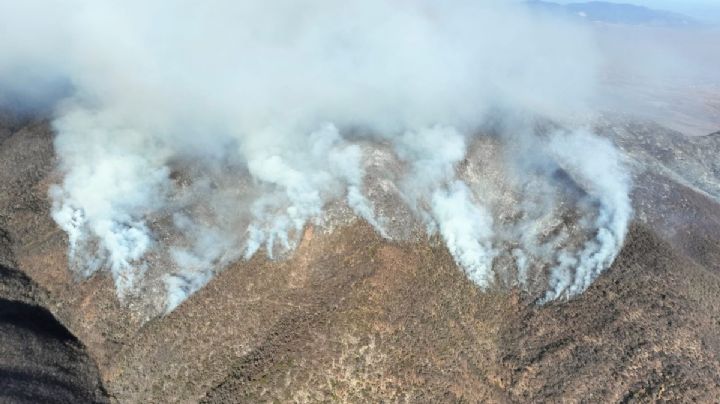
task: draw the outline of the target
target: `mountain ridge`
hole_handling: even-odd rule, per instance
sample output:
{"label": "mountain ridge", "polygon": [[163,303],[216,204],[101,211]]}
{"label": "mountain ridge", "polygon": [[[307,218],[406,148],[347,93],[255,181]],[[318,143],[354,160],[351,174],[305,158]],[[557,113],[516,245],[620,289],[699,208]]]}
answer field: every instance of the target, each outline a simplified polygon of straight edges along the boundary
{"label": "mountain ridge", "polygon": [[693,27],[701,25],[699,21],[694,18],[675,12],[650,8],[631,4],[600,1],[581,2],[562,4],[541,0],[531,0],[524,3],[533,10],[553,13],[573,18],[596,22],[619,24],[677,27]]}

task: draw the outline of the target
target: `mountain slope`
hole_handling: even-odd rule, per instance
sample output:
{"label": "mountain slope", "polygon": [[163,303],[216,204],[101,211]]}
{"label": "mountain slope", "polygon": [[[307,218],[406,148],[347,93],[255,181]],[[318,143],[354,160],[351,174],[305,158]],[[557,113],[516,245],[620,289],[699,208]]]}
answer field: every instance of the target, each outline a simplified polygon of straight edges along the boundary
{"label": "mountain slope", "polygon": [[[580,297],[543,306],[533,304],[530,296],[518,290],[493,289],[482,293],[457,267],[441,240],[423,237],[403,242],[388,242],[360,219],[349,219],[333,228],[307,227],[296,251],[287,260],[270,260],[261,254],[231,266],[167,317],[145,318],[141,307],[118,303],[112,282],[104,273],[80,282],[67,269],[66,240],[49,216],[48,187],[53,181],[52,133],[45,121],[27,121],[9,126],[0,143],[0,227],[3,231],[2,258],[24,273],[2,272],[0,298],[46,308],[80,341],[96,365],[110,399],[119,402],[258,402],[275,400],[368,402],[405,400],[419,402],[489,401],[493,402],[579,400],[601,401],[710,400],[718,396],[720,360],[720,282],[718,244],[720,237],[719,174],[712,164],[720,143],[718,137],[690,138],[654,125],[613,119],[598,123],[598,131],[613,140],[633,162],[635,221],[617,262]],[[12,353],[31,343],[18,333],[6,334],[12,350],[0,352],[1,362],[18,361]],[[84,377],[84,391],[98,391],[91,376]],[[41,366],[41,359],[28,361]]]}

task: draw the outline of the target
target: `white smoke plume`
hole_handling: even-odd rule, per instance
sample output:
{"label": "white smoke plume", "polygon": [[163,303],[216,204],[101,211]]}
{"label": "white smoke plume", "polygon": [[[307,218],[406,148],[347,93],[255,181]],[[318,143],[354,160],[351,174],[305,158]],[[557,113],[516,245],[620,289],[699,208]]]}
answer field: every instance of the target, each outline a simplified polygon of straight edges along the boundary
{"label": "white smoke plume", "polygon": [[487,287],[490,282],[493,256],[492,243],[492,220],[488,213],[480,206],[473,203],[467,186],[462,181],[454,181],[447,190],[437,190],[432,193],[432,212],[448,249],[458,263],[466,272],[470,279],[482,287]]}
{"label": "white smoke plume", "polygon": [[573,255],[563,251],[559,254],[558,264],[552,271],[549,290],[543,300],[547,301],[563,296],[573,296],[587,289],[602,271],[610,266],[623,245],[632,210],[629,196],[630,179],[623,166],[623,158],[610,142],[582,131],[570,135],[564,134],[555,135],[550,141],[548,148],[560,166],[586,191],[589,202],[596,204],[598,213],[589,228],[595,233],[595,237],[587,241],[578,253]]}
{"label": "white smoke plume", "polygon": [[[578,249],[558,244],[559,251],[528,233],[523,241],[509,240],[488,187],[484,190],[460,174],[460,166],[467,163],[470,148],[494,122],[539,117],[573,128],[591,112],[589,101],[595,89],[599,57],[589,32],[580,26],[533,15],[511,2],[484,0],[475,1],[379,0],[341,2],[326,0],[214,1],[143,1],[61,0],[51,3],[33,0],[0,4],[0,23],[16,35],[0,39],[0,76],[11,77],[28,65],[36,77],[63,77],[73,88],[55,109],[56,150],[63,179],[51,191],[54,221],[68,234],[71,266],[84,275],[109,270],[121,299],[139,295],[147,283],[162,282],[166,291],[161,310],[170,311],[234,260],[248,259],[261,251],[272,259],[291,254],[305,225],[323,222],[326,205],[339,199],[387,239],[389,222],[366,192],[368,185],[363,162],[374,149],[389,146],[404,171],[394,174],[402,200],[430,234],[439,233],[459,266],[482,288],[495,284],[495,259],[506,253],[516,258],[521,285],[527,283],[532,258],[553,266],[546,300],[579,293],[611,263],[621,246],[630,216],[629,185],[616,151],[609,143],[583,132],[552,136],[540,149],[542,164],[560,166],[587,195],[575,201],[589,240]],[[493,134],[508,146],[527,137],[501,131]],[[522,226],[531,228],[531,218],[543,215],[527,211]],[[556,183],[547,193],[562,192]]]}
{"label": "white smoke plume", "polygon": [[439,231],[452,255],[472,280],[482,287],[488,286],[494,252],[492,250],[492,219],[487,211],[473,199],[467,185],[456,177],[456,166],[467,154],[465,139],[457,130],[451,127],[432,127],[415,132],[407,132],[395,140],[397,153],[400,159],[410,163],[410,173],[402,185],[403,191],[406,201],[423,220],[430,235]]}

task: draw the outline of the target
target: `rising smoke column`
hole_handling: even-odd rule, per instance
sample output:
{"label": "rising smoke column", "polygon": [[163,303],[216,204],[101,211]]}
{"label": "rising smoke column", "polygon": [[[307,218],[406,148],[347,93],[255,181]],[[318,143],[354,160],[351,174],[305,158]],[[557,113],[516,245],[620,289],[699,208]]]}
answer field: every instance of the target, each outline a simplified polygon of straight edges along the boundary
{"label": "rising smoke column", "polygon": [[584,131],[579,131],[571,134],[561,133],[553,135],[548,146],[549,151],[564,170],[587,192],[586,200],[598,207],[595,217],[589,227],[594,234],[583,246],[579,252],[571,253],[560,251],[558,255],[558,263],[552,270],[549,289],[543,301],[547,302],[562,296],[570,297],[582,292],[606,269],[611,265],[622,247],[632,213],[630,197],[630,178],[624,166],[622,157],[617,149],[608,141]]}
{"label": "rising smoke column", "polygon": [[[491,207],[481,203],[483,189],[475,189],[456,173],[469,147],[489,120],[530,115],[565,123],[588,111],[584,106],[595,85],[596,53],[587,32],[578,27],[532,15],[507,2],[453,0],[448,2],[376,0],[342,3],[326,0],[223,1],[128,1],[120,5],[108,1],[58,0],[55,21],[33,23],[44,2],[30,0],[22,5],[0,4],[0,23],[17,30],[17,39],[29,45],[22,50],[12,41],[0,40],[0,74],[9,77],[29,65],[38,76],[65,77],[74,88],[55,109],[56,149],[62,181],[51,190],[53,220],[68,234],[70,266],[85,276],[109,270],[121,299],[137,296],[147,282],[161,282],[167,293],[162,309],[169,312],[231,262],[261,253],[277,259],[291,253],[307,223],[322,223],[326,206],[340,200],[385,236],[388,224],[365,193],[366,180],[362,162],[375,146],[389,145],[405,169],[397,185],[404,203],[430,234],[440,234],[458,265],[482,288],[492,284],[494,259],[503,251]],[[592,170],[608,168],[595,160],[573,158],[589,146],[601,161],[614,161],[615,149],[589,135],[558,137],[547,147],[547,158],[565,168],[600,206],[596,221],[597,237],[579,254],[567,251],[553,273],[548,299],[581,291],[611,262],[621,245],[628,217],[622,197],[604,195],[627,190],[611,180],[596,183]],[[607,163],[621,173],[621,166]]]}
{"label": "rising smoke column", "polygon": [[432,127],[415,132],[407,132],[396,140],[396,148],[399,158],[410,164],[410,175],[406,177],[402,185],[406,202],[421,217],[430,235],[439,232],[458,265],[465,270],[470,279],[482,287],[488,287],[493,257],[495,253],[492,248],[492,219],[487,211],[473,199],[471,192],[463,181],[457,178],[456,167],[467,154],[465,137],[452,127]]}

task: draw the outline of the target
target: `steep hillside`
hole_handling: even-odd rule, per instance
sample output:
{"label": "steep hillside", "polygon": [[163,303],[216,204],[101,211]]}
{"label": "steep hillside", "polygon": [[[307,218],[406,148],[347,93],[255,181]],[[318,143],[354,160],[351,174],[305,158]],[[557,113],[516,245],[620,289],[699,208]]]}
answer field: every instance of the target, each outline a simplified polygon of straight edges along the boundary
{"label": "steep hillside", "polygon": [[[13,400],[53,397],[59,401],[174,402],[257,402],[295,399],[301,401],[515,402],[571,400],[643,402],[660,400],[708,402],[720,395],[720,282],[718,178],[713,157],[720,146],[717,136],[694,139],[649,124],[612,120],[598,124],[633,162],[635,221],[616,263],[579,297],[538,307],[531,296],[517,289],[497,288],[483,293],[459,270],[441,240],[422,236],[404,241],[387,241],[362,220],[349,218],[330,228],[307,226],[297,250],[286,259],[270,260],[263,254],[233,264],[168,316],[146,317],[141,306],[119,304],[110,277],[101,272],[86,280],[75,279],[67,267],[66,238],[49,216],[48,187],[55,181],[51,131],[44,120],[5,124],[0,141],[0,256],[2,263],[20,269],[0,271],[0,331],[5,342],[0,353],[0,372],[13,372],[8,389]],[[93,377],[96,363],[106,394]]]}

